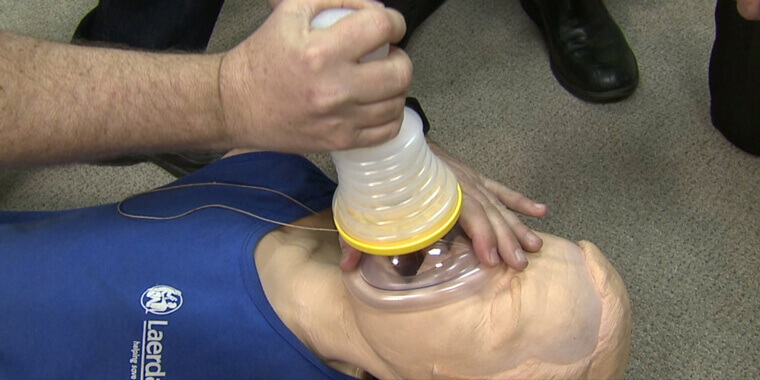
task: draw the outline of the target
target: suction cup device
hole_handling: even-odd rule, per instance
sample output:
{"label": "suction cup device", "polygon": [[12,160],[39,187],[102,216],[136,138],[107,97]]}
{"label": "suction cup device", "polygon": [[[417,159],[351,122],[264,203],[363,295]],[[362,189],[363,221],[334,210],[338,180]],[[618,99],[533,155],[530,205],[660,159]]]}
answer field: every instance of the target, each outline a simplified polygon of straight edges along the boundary
{"label": "suction cup device", "polygon": [[[390,256],[412,253],[434,244],[454,226],[459,216],[462,200],[462,193],[456,178],[449,168],[429,149],[422,132],[422,121],[418,114],[406,106],[400,131],[394,139],[377,146],[334,152],[330,153],[338,173],[338,185],[333,202],[333,210],[336,228],[347,243],[365,253]],[[351,9],[332,9],[321,12],[312,22],[312,28],[325,28],[351,13]],[[362,60],[380,59],[388,55],[387,45],[366,56]]]}
{"label": "suction cup device", "polygon": [[[377,146],[341,151],[330,153],[338,173],[338,186],[333,201],[334,220],[339,233],[348,244],[369,255],[363,255],[358,270],[343,275],[347,288],[356,298],[373,307],[389,310],[408,310],[425,307],[431,307],[456,300],[475,291],[481,286],[489,271],[480,265],[469,241],[459,228],[453,229],[459,217],[462,204],[462,191],[455,176],[447,165],[432,153],[424,138],[422,119],[413,109],[405,107],[400,132],[394,139]],[[321,12],[312,22],[312,28],[326,28],[351,13],[351,9],[332,9]],[[380,59],[388,55],[387,45],[363,57],[361,61]]]}
{"label": "suction cup device", "polygon": [[388,311],[406,311],[432,308],[460,300],[478,291],[489,277],[497,273],[498,268],[488,268],[481,266],[469,239],[457,224],[445,237],[434,244],[421,250],[409,254],[389,256],[363,255],[357,270],[344,274],[344,283],[351,294],[357,299],[371,307]]}
{"label": "suction cup device", "polygon": [[430,246],[418,251],[402,255],[387,256],[369,255],[359,263],[359,272],[363,280],[373,287],[383,290],[412,290],[424,288],[440,284],[470,273],[479,265],[479,261],[472,250],[469,240],[458,238],[463,235],[460,227],[456,226],[453,230],[442,239]]}

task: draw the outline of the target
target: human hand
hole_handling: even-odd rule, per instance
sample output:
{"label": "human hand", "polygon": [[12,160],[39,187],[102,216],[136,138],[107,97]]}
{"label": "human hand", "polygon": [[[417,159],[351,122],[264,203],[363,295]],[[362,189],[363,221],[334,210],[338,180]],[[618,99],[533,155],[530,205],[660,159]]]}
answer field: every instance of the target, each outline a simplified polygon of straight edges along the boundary
{"label": "human hand", "polygon": [[[378,3],[365,0],[283,0],[259,29],[245,41],[224,55],[220,68],[220,93],[227,134],[232,147],[243,147],[302,153],[338,150],[379,144],[395,136],[400,128],[406,92],[411,83],[412,66],[408,56],[402,50],[391,48],[388,58],[360,63],[359,59],[383,45],[400,40],[405,32],[405,23],[401,14]],[[341,6],[358,10],[325,29],[310,30],[310,22],[320,11]]]}
{"label": "human hand", "polygon": [[[536,217],[543,217],[547,211],[546,205],[538,204],[528,198],[485,176],[449,155],[434,143],[429,143],[431,149],[440,158],[449,165],[459,181],[464,197],[459,223],[465,232],[472,240],[474,250],[481,262],[488,266],[498,265],[502,260],[515,270],[522,270],[529,264],[524,251],[533,252],[539,251],[543,243],[539,237],[523,224],[515,213]],[[339,238],[340,245],[343,252],[339,267],[346,272],[352,270],[358,265],[361,255],[359,251],[346,243],[343,239]]]}
{"label": "human hand", "polygon": [[739,12],[741,16],[748,20],[760,20],[760,0],[737,0],[737,7]]}

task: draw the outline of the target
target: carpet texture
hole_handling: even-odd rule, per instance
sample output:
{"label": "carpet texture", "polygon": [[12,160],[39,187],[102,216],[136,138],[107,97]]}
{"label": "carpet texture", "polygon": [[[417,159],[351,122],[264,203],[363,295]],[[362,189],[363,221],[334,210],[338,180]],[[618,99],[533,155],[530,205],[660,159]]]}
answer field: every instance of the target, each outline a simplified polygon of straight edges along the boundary
{"label": "carpet texture", "polygon": [[[633,306],[633,342],[627,377],[638,379],[710,378],[729,379],[760,377],[760,275],[760,158],[745,154],[728,143],[710,123],[707,66],[714,35],[713,1],[607,0],[607,5],[625,33],[638,58],[641,74],[640,87],[632,97],[620,103],[601,105],[585,103],[568,94],[552,76],[541,36],[515,0],[450,0],[419,28],[406,50],[414,63],[414,83],[410,94],[419,98],[433,126],[430,136],[450,152],[489,176],[551,207],[543,220],[524,219],[531,227],[574,240],[587,239],[597,244],[617,268],[628,286]],[[0,171],[0,210],[46,210],[79,207],[118,200],[132,193],[169,182],[172,178],[150,163],[126,168],[109,168],[80,165],[40,169]],[[0,0],[0,29],[58,41],[68,41],[79,19],[94,5],[95,1]],[[229,49],[255,30],[267,16],[266,2],[227,1],[211,41],[210,51]],[[335,174],[325,154],[310,156],[331,175]]]}

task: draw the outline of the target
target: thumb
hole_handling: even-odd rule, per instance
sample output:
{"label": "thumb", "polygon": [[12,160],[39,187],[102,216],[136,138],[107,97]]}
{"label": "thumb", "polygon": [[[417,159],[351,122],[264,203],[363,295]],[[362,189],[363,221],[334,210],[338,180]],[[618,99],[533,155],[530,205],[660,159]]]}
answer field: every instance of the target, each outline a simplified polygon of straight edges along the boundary
{"label": "thumb", "polygon": [[339,242],[341,249],[342,253],[339,266],[341,270],[346,271],[350,271],[354,270],[357,266],[361,257],[361,252],[355,248],[346,243],[342,237],[339,237]]}
{"label": "thumb", "polygon": [[738,11],[742,17],[748,20],[760,20],[760,0],[737,0],[737,7]]}

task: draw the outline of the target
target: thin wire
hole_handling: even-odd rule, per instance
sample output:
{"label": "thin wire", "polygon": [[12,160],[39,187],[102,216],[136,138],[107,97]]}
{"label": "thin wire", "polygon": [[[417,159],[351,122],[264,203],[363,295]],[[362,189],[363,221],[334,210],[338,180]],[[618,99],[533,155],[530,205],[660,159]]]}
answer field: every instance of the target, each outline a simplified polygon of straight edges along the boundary
{"label": "thin wire", "polygon": [[204,182],[198,183],[177,185],[150,190],[133,195],[121,201],[117,205],[117,210],[119,214],[125,217],[135,219],[165,221],[178,219],[200,210],[212,208],[217,208],[224,209],[239,213],[260,220],[278,225],[307,230],[330,232],[337,232],[337,229],[301,226],[286,223],[266,218],[244,210],[222,204],[209,204],[197,207],[182,213],[176,215],[166,216],[155,216],[126,213],[121,206],[126,202],[134,198],[144,195],[183,188],[206,186],[219,186],[240,188],[258,190],[273,193],[281,196],[295,203],[315,215],[320,216],[317,212],[297,200],[286,194],[276,190],[264,187],[250,185],[246,185],[218,182]]}

